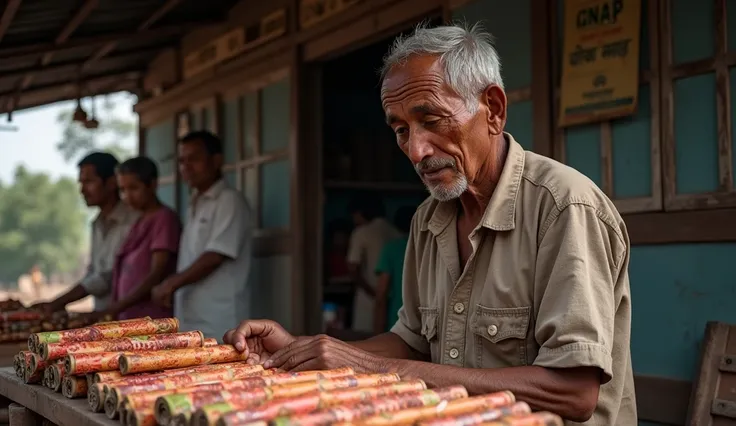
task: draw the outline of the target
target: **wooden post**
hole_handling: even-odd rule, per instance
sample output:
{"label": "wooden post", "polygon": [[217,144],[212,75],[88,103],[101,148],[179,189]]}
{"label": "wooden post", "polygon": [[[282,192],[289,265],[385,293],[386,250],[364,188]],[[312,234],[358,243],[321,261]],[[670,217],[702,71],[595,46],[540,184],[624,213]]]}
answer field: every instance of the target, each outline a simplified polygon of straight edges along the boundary
{"label": "wooden post", "polygon": [[9,413],[9,426],[40,426],[42,422],[37,414],[23,406],[15,403],[10,404],[8,411]]}

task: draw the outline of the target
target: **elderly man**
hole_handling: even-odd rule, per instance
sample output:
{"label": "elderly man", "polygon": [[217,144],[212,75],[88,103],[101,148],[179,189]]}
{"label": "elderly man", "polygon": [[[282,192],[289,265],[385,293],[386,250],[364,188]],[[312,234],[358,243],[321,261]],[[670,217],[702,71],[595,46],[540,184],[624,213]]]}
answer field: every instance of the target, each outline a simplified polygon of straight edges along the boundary
{"label": "elderly man", "polygon": [[385,60],[381,96],[387,120],[396,135],[398,144],[411,161],[432,195],[415,213],[407,247],[403,280],[403,307],[391,332],[350,344],[322,336],[297,339],[271,321],[246,321],[226,335],[226,340],[270,366],[296,370],[352,366],[358,371],[394,371],[405,377],[419,377],[432,386],[463,384],[473,395],[507,389],[534,408],[558,413],[571,424],[600,425],[633,425],[637,422],[629,344],[631,308],[628,276],[629,244],[624,223],[612,203],[591,181],[573,169],[525,150],[504,130],[508,103],[501,80],[499,59],[488,35],[476,27],[469,31],[453,25],[431,29],[419,28],[412,36],[397,40]]}

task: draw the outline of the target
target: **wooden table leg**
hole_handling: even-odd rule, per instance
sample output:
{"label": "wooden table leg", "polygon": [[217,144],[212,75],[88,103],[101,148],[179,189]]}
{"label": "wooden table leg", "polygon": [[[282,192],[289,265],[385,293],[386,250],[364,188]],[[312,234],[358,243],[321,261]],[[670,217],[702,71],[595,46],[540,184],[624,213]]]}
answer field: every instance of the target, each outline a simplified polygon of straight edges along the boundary
{"label": "wooden table leg", "polygon": [[15,403],[11,403],[9,407],[9,426],[40,426],[42,422],[39,416],[35,413],[27,408]]}

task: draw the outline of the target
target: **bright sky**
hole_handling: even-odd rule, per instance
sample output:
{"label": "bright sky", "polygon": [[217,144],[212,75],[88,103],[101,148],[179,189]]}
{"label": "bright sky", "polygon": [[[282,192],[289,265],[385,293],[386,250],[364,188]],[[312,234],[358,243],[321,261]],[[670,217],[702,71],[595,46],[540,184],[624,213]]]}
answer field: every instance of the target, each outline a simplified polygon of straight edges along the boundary
{"label": "bright sky", "polygon": [[[63,127],[55,121],[59,112],[74,106],[76,101],[68,101],[20,111],[14,113],[12,123],[7,123],[7,114],[0,115],[0,180],[7,183],[12,180],[14,170],[18,164],[23,164],[30,170],[36,172],[45,172],[54,177],[65,176],[76,178],[77,172],[74,162],[67,163],[56,148],[57,143],[61,140]],[[116,93],[109,96],[116,106],[115,114],[121,118],[137,122],[137,116],[132,109],[135,102],[135,97],[127,93]],[[137,134],[133,137],[120,141],[121,145],[134,152],[137,145]],[[81,102],[84,108],[89,114],[91,109],[91,102],[88,97]],[[18,131],[7,131],[3,129],[9,126],[16,127]],[[103,100],[100,96],[96,101],[99,110]]]}

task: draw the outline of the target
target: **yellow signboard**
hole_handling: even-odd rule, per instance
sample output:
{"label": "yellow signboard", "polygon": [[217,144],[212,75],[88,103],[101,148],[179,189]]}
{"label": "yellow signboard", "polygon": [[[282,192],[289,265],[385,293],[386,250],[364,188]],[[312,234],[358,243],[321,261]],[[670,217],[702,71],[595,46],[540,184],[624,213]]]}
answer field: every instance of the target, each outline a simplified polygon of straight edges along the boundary
{"label": "yellow signboard", "polygon": [[636,109],[638,100],[641,0],[565,0],[564,31],[564,41],[559,126],[567,126],[595,122],[633,114]]}

